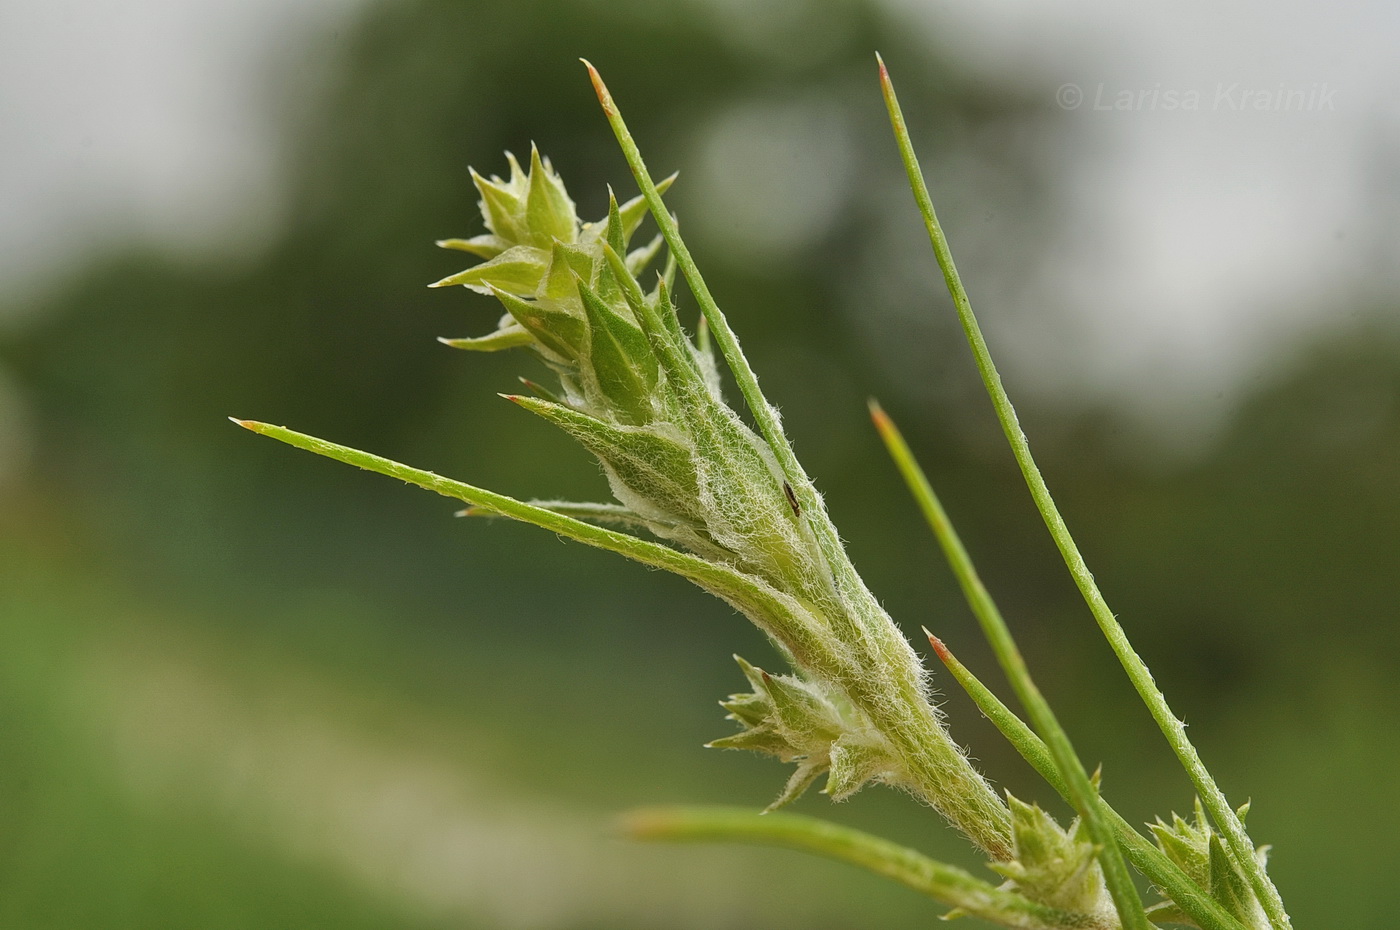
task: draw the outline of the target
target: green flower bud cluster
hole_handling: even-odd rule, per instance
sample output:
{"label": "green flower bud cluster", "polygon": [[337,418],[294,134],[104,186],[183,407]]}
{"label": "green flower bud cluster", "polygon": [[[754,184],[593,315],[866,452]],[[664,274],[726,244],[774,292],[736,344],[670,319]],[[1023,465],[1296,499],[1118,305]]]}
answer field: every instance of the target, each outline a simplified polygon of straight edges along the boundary
{"label": "green flower bud cluster", "polygon": [[1010,862],[992,864],[991,868],[1009,880],[1007,887],[1041,903],[1067,911],[1091,916],[1097,926],[1114,927],[1119,925],[1113,902],[1108,893],[1101,868],[1097,860],[1098,850],[1081,820],[1076,819],[1068,829],[1061,828],[1054,819],[1037,805],[1026,804],[1007,793],[1012,819],[1014,857]]}
{"label": "green flower bud cluster", "polygon": [[899,766],[886,740],[858,710],[812,684],[792,676],[773,675],[734,656],[754,691],[732,695],[720,704],[743,729],[739,733],[709,742],[709,747],[751,750],[775,756],[785,762],[795,762],[799,765],[776,800],[766,810],[775,810],[798,798],[824,772],[828,777],[823,791],[835,801],[844,800],[872,781],[898,784]]}
{"label": "green flower bud cluster", "polygon": [[506,311],[496,331],[483,337],[443,341],[473,351],[527,346],[559,377],[557,392],[529,384],[534,395],[511,399],[570,433],[599,459],[618,504],[539,504],[569,516],[638,527],[742,578],[739,588],[707,586],[747,615],[773,639],[801,676],[777,686],[754,685],[775,712],[781,703],[768,688],[810,695],[827,716],[823,736],[803,735],[770,715],[769,732],[791,740],[776,754],[800,762],[800,775],[779,800],[789,800],[824,770],[833,773],[829,792],[842,798],[872,779],[901,785],[931,804],[998,860],[1011,854],[1007,807],[952,741],[930,702],[920,660],[852,568],[817,495],[794,493],[770,446],[723,401],[712,355],[685,334],[672,301],[669,269],[646,291],[637,277],[660,254],[660,239],[630,252],[628,246],[645,213],[640,198],[620,205],[611,197],[608,216],[595,223],[579,222],[574,203],[548,162],[532,151],[528,172],[512,159],[509,179],[475,177],[488,234],[440,243],[487,260],[437,283],[464,286],[496,296]]}
{"label": "green flower bud cluster", "polygon": [[[1219,833],[1214,830],[1197,798],[1193,820],[1189,821],[1173,813],[1171,825],[1160,820],[1149,825],[1162,851],[1230,913],[1247,927],[1268,930],[1269,922],[1260,902],[1231,856]],[[1256,850],[1256,857],[1262,867],[1267,861],[1267,846]],[[1248,808],[1247,804],[1238,812],[1242,819]]]}

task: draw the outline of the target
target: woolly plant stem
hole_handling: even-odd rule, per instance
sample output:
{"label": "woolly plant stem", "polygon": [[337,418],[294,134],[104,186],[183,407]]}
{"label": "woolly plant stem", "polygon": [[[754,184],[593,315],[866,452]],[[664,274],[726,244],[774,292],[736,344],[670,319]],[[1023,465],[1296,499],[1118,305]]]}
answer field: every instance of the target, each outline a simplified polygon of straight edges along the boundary
{"label": "woolly plant stem", "polygon": [[1291,930],[1291,923],[1276,888],[1267,876],[1240,819],[1205,766],[1185,731],[1185,723],[1175,716],[1144,661],[1137,654],[1100,591],[1068,529],[1031,454],[1029,444],[995,366],[939,223],[883,60],[879,67],[887,106],[905,168],[941,270],[992,404],[1036,505],[1075,582],[1096,621],[1138,693],[1192,781],[1207,811],[1225,838],[1235,863],[1254,889],[1274,930]]}
{"label": "woolly plant stem", "polygon": [[1083,819],[1095,843],[1099,846],[1098,856],[1109,891],[1125,930],[1147,930],[1151,927],[1116,838],[1102,810],[1096,789],[1061,725],[1033,679],[1001,613],[987,591],[942,506],[894,423],[872,402],[872,416],[882,438],[937,539],[1007,677],[1046,744],[1063,781],[1071,804]]}
{"label": "woolly plant stem", "polygon": [[669,841],[725,841],[796,849],[853,864],[896,881],[967,914],[1025,930],[1058,930],[1089,925],[1088,916],[1041,905],[1013,892],[1003,890],[956,867],[935,861],[916,851],[872,835],[815,818],[785,813],[755,814],[748,810],[719,807],[668,807],[634,811],[624,819],[624,830],[633,839]]}

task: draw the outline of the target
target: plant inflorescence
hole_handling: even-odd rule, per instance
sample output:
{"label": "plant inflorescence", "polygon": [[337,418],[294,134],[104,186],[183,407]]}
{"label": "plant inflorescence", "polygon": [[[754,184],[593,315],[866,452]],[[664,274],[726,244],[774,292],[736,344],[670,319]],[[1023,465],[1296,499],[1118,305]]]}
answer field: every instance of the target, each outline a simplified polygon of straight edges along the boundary
{"label": "plant inflorescence", "polygon": [[[1001,882],[992,882],[878,838],[808,817],[723,809],[675,808],[637,812],[628,823],[642,838],[726,840],[792,846],[858,864],[916,888],[953,908],[1012,928],[1144,928],[1175,922],[1211,930],[1290,930],[1289,919],[1239,812],[1227,803],[1099,592],[1045,486],[987,350],[929,198],[892,84],[881,62],[881,81],[895,136],[937,258],[988,391],[1031,494],[1096,619],[1201,797],[1191,821],[1175,816],[1140,833],[1108,805],[1037,687],[1006,624],[894,422],[872,403],[875,425],[926,517],[1029,720],[1024,722],[929,633],[930,643],[954,679],[1078,815],[1067,827],[1037,806],[995,790],[952,739],[930,694],[920,658],[860,579],[811,479],[801,467],[726,318],[710,293],[661,197],[673,179],[654,183],[612,97],[590,64],[589,73],[641,193],[593,222],[581,221],[562,181],[535,149],[526,168],[509,155],[509,177],[474,177],[487,233],[438,243],[483,260],[433,286],[461,286],[496,297],[506,312],[490,335],[442,341],[472,351],[528,348],[555,374],[557,384],[507,398],[565,430],[599,459],[615,500],[603,503],[518,500],[266,423],[235,421],[258,433],[464,501],[470,514],[513,518],[681,575],[733,605],[768,635],[790,670],[775,674],[737,658],[748,689],[721,702],[738,729],[709,745],[763,752],[795,766],[768,811],[786,805],[824,777],[822,791],[839,801],[876,782],[901,788],[935,809],[984,853]],[[672,297],[678,271],[703,313],[693,337],[683,329]],[[753,424],[752,428],[722,396],[720,360],[733,376]],[[1148,879],[1161,900],[1144,905],[1128,864]],[[631,240],[649,212],[661,233],[638,247]]]}

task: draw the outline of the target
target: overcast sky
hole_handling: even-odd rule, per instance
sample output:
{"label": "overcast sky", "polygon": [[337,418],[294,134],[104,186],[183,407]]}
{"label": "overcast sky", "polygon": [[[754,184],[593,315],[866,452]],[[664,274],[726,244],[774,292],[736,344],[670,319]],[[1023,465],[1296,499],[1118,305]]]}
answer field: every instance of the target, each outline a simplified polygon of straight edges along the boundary
{"label": "overcast sky", "polygon": [[[1063,188],[1063,239],[1050,246],[1055,259],[1042,332],[1018,317],[1019,338],[1007,336],[1018,366],[1045,387],[1120,396],[1142,409],[1193,407],[1204,393],[1229,390],[1267,350],[1321,324],[1316,297],[1384,267],[1395,290],[1400,208],[1400,4],[1387,0],[1140,4],[1087,0],[1046,4],[1023,0],[886,0],[928,30],[929,40],[987,78],[1021,86],[1032,80],[1066,111],[1075,142],[1053,174]],[[359,8],[355,0],[11,0],[0,7],[0,296],[35,288],[106,241],[142,234],[161,246],[205,251],[248,240],[275,218],[277,169],[273,119],[265,112],[266,66],[287,49],[333,31]]]}

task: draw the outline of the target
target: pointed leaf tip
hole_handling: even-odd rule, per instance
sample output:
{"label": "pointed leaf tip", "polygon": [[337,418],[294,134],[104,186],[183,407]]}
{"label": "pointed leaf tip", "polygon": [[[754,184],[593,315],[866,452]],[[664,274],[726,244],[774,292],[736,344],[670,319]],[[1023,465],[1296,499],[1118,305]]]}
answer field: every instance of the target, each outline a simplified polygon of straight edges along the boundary
{"label": "pointed leaf tip", "polygon": [[597,69],[585,58],[578,59],[583,63],[589,72],[590,78],[600,103],[607,114],[612,115],[616,113],[610,94]]}
{"label": "pointed leaf tip", "polygon": [[934,634],[925,627],[922,628],[929,641],[932,648],[940,660],[946,664],[953,658],[951,653],[941,639]]}
{"label": "pointed leaf tip", "polygon": [[241,427],[257,433],[262,424],[256,421],[240,419],[235,417],[229,416],[229,421]]}
{"label": "pointed leaf tip", "polygon": [[871,418],[878,431],[884,434],[890,432],[894,427],[893,421],[885,412],[879,402],[873,398],[869,398],[867,403]]}

